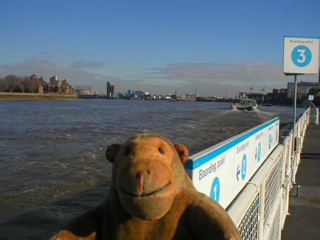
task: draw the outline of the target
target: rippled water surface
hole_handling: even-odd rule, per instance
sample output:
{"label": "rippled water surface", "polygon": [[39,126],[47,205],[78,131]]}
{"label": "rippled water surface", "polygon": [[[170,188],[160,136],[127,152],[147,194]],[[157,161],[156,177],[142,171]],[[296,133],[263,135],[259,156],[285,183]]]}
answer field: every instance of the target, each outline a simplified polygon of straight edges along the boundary
{"label": "rippled water surface", "polygon": [[0,239],[46,239],[67,221],[83,212],[100,204],[107,197],[110,186],[111,169],[112,165],[105,159],[104,154],[107,146],[114,143],[123,143],[131,136],[139,133],[148,132],[162,134],[174,143],[184,143],[192,154],[204,149],[248,129],[275,117],[279,117],[282,123],[291,122],[292,108],[274,107],[266,107],[260,106],[258,111],[250,112],[230,110],[230,103],[198,102],[135,101],[115,100],[80,100],[78,101],[0,101],[0,114],[1,118],[0,129],[0,211]]}

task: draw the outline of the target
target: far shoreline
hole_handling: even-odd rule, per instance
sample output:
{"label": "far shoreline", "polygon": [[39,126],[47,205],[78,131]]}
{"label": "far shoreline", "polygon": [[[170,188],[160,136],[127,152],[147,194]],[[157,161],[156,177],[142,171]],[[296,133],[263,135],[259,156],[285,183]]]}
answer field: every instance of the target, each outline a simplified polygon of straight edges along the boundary
{"label": "far shoreline", "polygon": [[55,94],[49,94],[29,93],[14,93],[4,92],[0,92],[0,101],[22,101],[29,100],[33,101],[48,100],[80,100],[77,95],[73,95]]}

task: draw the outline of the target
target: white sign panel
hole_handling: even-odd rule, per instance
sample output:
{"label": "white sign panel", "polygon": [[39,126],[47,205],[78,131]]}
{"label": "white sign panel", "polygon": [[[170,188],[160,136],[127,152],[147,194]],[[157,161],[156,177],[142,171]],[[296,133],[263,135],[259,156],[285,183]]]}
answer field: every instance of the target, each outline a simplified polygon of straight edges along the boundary
{"label": "white sign panel", "polygon": [[279,117],[267,122],[214,146],[196,154],[191,156],[185,164],[185,168],[197,190],[209,196],[217,201],[225,208],[229,205],[251,178],[278,143],[279,131]]}
{"label": "white sign panel", "polygon": [[284,55],[283,70],[284,74],[289,75],[293,75],[298,74],[296,75],[309,74],[318,74],[319,70],[319,38],[290,37],[284,37]]}

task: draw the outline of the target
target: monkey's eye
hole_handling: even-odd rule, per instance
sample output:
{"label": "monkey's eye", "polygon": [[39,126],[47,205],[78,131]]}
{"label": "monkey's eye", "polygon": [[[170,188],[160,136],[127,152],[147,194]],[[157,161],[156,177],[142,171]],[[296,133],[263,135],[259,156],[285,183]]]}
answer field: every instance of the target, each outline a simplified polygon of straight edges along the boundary
{"label": "monkey's eye", "polygon": [[124,154],[126,155],[124,156],[128,156],[130,153],[130,148],[128,148],[126,149]]}
{"label": "monkey's eye", "polygon": [[158,151],[162,154],[164,154],[164,150],[162,148],[158,148]]}

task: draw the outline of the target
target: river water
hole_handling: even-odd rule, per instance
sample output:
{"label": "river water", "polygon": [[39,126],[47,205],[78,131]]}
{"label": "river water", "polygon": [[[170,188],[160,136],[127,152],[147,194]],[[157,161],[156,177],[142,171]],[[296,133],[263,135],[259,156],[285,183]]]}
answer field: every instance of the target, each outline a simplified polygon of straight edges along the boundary
{"label": "river water", "polygon": [[173,142],[185,144],[192,154],[211,146],[259,124],[276,117],[280,117],[281,123],[292,122],[292,108],[259,106],[259,110],[250,112],[230,110],[231,103],[199,102],[135,101],[117,100],[79,100],[77,101],[0,101],[0,212],[0,239],[47,239],[66,222],[84,212],[98,205],[107,197],[110,186],[111,170],[112,166],[105,158],[104,154],[107,146],[114,143],[123,143],[130,137],[138,133],[151,132],[163,135]]}

